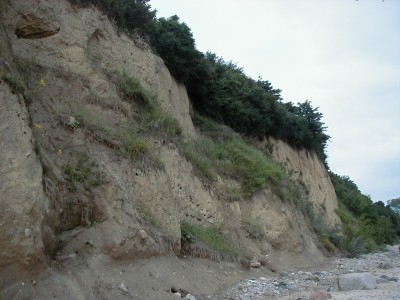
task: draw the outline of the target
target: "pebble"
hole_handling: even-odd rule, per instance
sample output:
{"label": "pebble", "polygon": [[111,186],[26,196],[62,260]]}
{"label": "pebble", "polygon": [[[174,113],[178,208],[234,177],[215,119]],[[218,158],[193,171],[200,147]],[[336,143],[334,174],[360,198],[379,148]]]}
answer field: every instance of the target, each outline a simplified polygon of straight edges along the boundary
{"label": "pebble", "polygon": [[[393,252],[381,252],[360,256],[362,257],[356,259],[342,258],[337,258],[333,260],[331,269],[312,272],[307,271],[287,272],[280,272],[278,276],[272,277],[263,277],[247,279],[240,282],[234,286],[228,289],[211,296],[211,299],[219,300],[238,299],[254,300],[269,299],[286,296],[300,292],[313,292],[309,299],[321,300],[330,299],[331,295],[327,292],[338,292],[337,279],[339,275],[358,272],[362,270],[366,272],[373,272],[377,270],[381,273],[387,271],[382,266],[382,261],[386,262],[385,266],[399,266],[399,261],[400,257],[398,253]],[[399,278],[385,275],[379,276],[375,275],[378,283],[396,284]],[[397,263],[393,263],[396,259]]]}
{"label": "pebble", "polygon": [[124,283],[122,283],[118,286],[119,288],[119,289],[125,293],[128,293],[128,289]]}
{"label": "pebble", "polygon": [[32,232],[32,230],[28,228],[26,228],[25,231],[25,237],[27,238],[31,236]]}

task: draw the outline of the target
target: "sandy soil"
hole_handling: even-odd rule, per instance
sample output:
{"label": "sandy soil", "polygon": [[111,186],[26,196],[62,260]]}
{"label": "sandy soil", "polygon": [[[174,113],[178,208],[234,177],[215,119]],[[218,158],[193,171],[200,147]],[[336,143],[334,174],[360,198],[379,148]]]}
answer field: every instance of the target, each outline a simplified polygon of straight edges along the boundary
{"label": "sandy soil", "polygon": [[[249,270],[236,263],[223,262],[219,263],[203,259],[189,258],[178,258],[174,256],[157,257],[136,261],[114,261],[103,255],[89,255],[91,246],[89,244],[86,255],[81,254],[59,257],[57,261],[53,261],[49,272],[37,278],[18,283],[0,294],[0,299],[126,299],[159,300],[178,299],[175,295],[171,293],[171,288],[181,289],[195,296],[197,300],[212,299],[309,299],[314,291],[326,288],[322,281],[319,286],[310,281],[309,286],[304,287],[302,279],[306,273],[323,270],[327,274],[335,274],[359,271],[367,271],[378,277],[383,274],[390,276],[400,276],[400,257],[399,253],[383,254],[376,254],[358,259],[342,259],[328,258],[315,264],[311,264],[311,260],[306,263],[299,261],[294,265],[294,260],[286,259],[277,260],[274,267],[270,266]],[[239,289],[233,294],[228,292],[233,288],[246,281],[269,280],[276,278],[289,281],[293,277],[298,278],[298,286],[285,295],[268,296],[267,294],[254,295],[250,291],[243,291]],[[400,299],[400,282],[380,283],[376,290],[343,292],[333,290],[330,294],[333,299]],[[380,268],[379,264],[387,255],[391,260],[391,266],[387,269]]]}
{"label": "sandy soil", "polygon": [[[87,243],[85,250],[81,248],[79,254],[70,254],[66,253],[56,256],[57,260],[51,261],[49,272],[38,277],[18,283],[4,291],[0,292],[0,299],[127,299],[158,300],[178,299],[171,292],[171,288],[183,289],[195,296],[197,300],[206,299],[212,299],[229,287],[247,278],[271,276],[280,271],[298,269],[305,267],[299,262],[303,262],[311,268],[312,258],[305,256],[294,256],[287,253],[268,257],[271,262],[269,266],[250,270],[235,262],[216,262],[208,260],[189,257],[179,258],[173,255],[133,261],[134,260],[116,261],[105,255],[96,253],[94,247]],[[315,266],[325,263],[319,259]]]}

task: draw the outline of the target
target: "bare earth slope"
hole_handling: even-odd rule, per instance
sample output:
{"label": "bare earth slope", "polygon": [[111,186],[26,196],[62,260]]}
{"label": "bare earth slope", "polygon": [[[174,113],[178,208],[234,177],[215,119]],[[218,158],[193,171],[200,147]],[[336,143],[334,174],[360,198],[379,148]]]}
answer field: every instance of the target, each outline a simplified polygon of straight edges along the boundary
{"label": "bare earth slope", "polygon": [[[242,275],[240,265],[227,265],[221,268],[214,263],[196,260],[178,260],[175,255],[181,255],[181,224],[187,222],[200,226],[221,225],[225,234],[243,256],[265,261],[269,269],[279,270],[286,266],[324,262],[324,256],[302,213],[291,202],[283,202],[269,189],[258,192],[250,201],[226,202],[218,194],[219,187],[227,183],[226,177],[210,183],[201,179],[173,141],[155,133],[144,144],[152,150],[153,157],[134,162],[123,150],[134,138],[130,134],[137,124],[135,120],[139,115],[137,105],[123,99],[117,87],[122,81],[116,74],[128,73],[156,100],[159,107],[178,121],[187,140],[195,139],[197,134],[190,117],[190,102],[184,86],[175,81],[162,61],[137,37],[131,38],[120,31],[94,7],[76,9],[66,0],[5,0],[0,2],[0,179],[0,298],[9,299],[13,297],[47,299],[51,291],[59,299],[133,298],[138,293],[142,299],[166,299],[163,291],[173,284],[183,283],[199,294],[213,293],[225,283],[232,283]],[[310,200],[321,213],[327,224],[335,225],[339,222],[334,212],[338,202],[325,169],[313,153],[295,150],[280,142],[271,140],[272,154],[305,188]],[[260,240],[251,239],[243,227],[249,220],[257,225],[267,238]],[[172,277],[182,269],[186,270],[179,282]],[[117,288],[122,283],[129,287],[129,294]],[[145,268],[154,269],[151,276]]]}

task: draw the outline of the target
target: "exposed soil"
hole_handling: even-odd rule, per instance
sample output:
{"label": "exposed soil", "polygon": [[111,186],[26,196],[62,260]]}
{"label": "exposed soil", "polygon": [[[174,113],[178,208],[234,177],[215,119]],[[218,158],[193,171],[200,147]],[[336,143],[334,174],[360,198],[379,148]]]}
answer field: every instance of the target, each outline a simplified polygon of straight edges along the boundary
{"label": "exposed soil", "polygon": [[[165,256],[135,261],[115,261],[103,255],[90,255],[94,246],[87,244],[86,253],[82,250],[80,254],[59,256],[51,264],[51,271],[37,278],[32,278],[30,282],[20,282],[0,294],[0,299],[155,299],[178,299],[171,291],[172,288],[180,289],[194,296],[198,299],[309,299],[314,292],[319,290],[328,291],[333,299],[400,299],[400,282],[393,279],[400,276],[400,256],[393,247],[390,251],[364,255],[357,259],[331,258],[312,264],[311,260],[294,262],[287,258],[271,262],[269,266],[256,269],[246,269],[238,263],[223,262],[219,263],[204,259],[186,258],[178,258],[174,256]],[[384,275],[393,280],[378,284],[376,290],[346,292],[338,291],[337,280],[338,275],[353,272],[369,272],[377,278]]]}

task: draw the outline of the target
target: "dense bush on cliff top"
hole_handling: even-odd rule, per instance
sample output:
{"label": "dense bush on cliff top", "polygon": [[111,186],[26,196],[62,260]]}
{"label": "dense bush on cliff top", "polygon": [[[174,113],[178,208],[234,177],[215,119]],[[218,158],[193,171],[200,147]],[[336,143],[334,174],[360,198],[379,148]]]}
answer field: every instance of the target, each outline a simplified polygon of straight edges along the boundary
{"label": "dense bush on cliff top", "polygon": [[169,69],[176,79],[184,83],[196,110],[201,113],[219,122],[229,126],[236,131],[245,135],[258,137],[271,136],[285,141],[293,146],[316,151],[322,161],[326,161],[325,147],[329,137],[325,132],[326,128],[321,120],[323,115],[307,101],[296,104],[282,102],[279,89],[274,89],[268,81],[254,80],[246,76],[243,70],[231,62],[227,62],[211,52],[204,54],[197,50],[191,29],[176,16],[166,18],[155,19],[156,11],[151,9],[148,0],[69,0],[76,5],[83,5],[94,4],[104,11],[120,27],[130,32],[139,31],[151,41],[151,47],[162,57]]}
{"label": "dense bush on cliff top", "polygon": [[[325,146],[329,139],[322,119],[322,115],[308,100],[302,103],[283,102],[278,89],[274,89],[270,83],[259,78],[257,81],[247,77],[242,68],[231,62],[225,61],[210,51],[205,54],[197,50],[191,29],[176,16],[156,19],[156,10],[152,9],[148,0],[68,0],[73,4],[82,6],[95,5],[101,9],[121,28],[129,32],[139,32],[149,40],[154,51],[161,56],[175,78],[185,84],[194,106],[198,112],[232,128],[236,131],[251,137],[271,136],[285,141],[295,147],[304,148],[315,151],[323,162],[326,162]],[[384,243],[393,243],[400,235],[400,217],[381,202],[373,203],[370,198],[362,194],[349,178],[330,173],[340,204],[338,212],[343,222],[346,236],[345,245],[352,254],[364,249],[369,250]]]}
{"label": "dense bush on cliff top", "polygon": [[325,132],[326,128],[321,120],[323,115],[307,101],[295,105],[291,102],[283,103],[278,89],[274,89],[268,81],[263,81],[260,77],[257,81],[248,77],[241,68],[231,62],[226,62],[215,54],[208,52],[204,54],[198,51],[190,29],[185,23],[181,23],[176,15],[167,19],[163,18],[154,21],[155,25],[150,33],[152,45],[157,53],[162,57],[175,78],[184,83],[195,108],[198,112],[230,127],[236,131],[245,135],[258,137],[271,136],[285,141],[293,146],[316,151],[322,161],[326,161],[325,147],[329,137]]}

